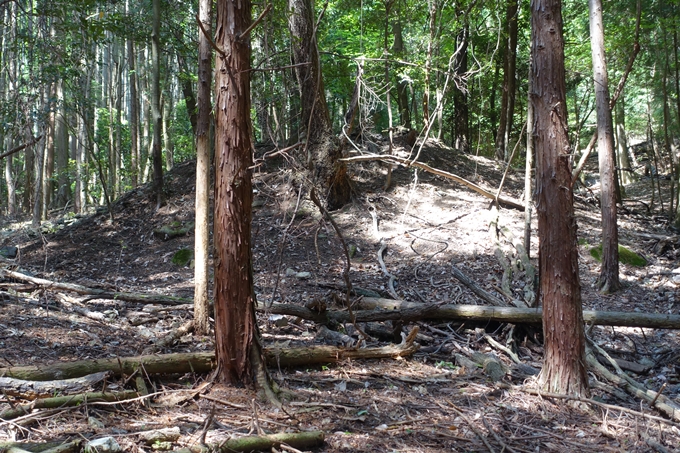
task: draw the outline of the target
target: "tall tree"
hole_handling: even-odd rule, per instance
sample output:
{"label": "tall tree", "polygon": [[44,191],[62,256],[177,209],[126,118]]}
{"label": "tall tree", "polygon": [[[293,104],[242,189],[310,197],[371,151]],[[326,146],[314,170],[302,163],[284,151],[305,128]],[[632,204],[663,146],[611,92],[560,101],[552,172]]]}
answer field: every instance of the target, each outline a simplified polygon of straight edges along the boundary
{"label": "tall tree", "polygon": [[539,248],[540,298],[543,305],[543,325],[545,348],[544,364],[539,379],[539,385],[546,391],[575,395],[588,395],[588,383],[585,365],[585,347],[579,274],[576,228],[573,206],[573,197],[567,122],[563,30],[560,0],[532,0],[531,5],[531,100],[534,118],[533,134],[537,168],[536,182]]}
{"label": "tall tree", "polygon": [[212,12],[212,0],[199,0],[199,19],[202,25],[199,29],[199,53],[197,102],[198,106],[196,142],[197,161],[196,166],[195,237],[194,260],[195,264],[194,273],[194,329],[197,334],[207,334],[209,329],[208,267],[209,253],[209,198],[210,176],[210,139],[209,135],[211,116],[212,50],[210,44]]}
{"label": "tall tree", "polygon": [[604,30],[601,0],[589,0],[591,46],[596,103],[598,138],[598,153],[600,176],[600,198],[602,225],[602,262],[598,285],[601,292],[606,293],[613,292],[619,289],[618,238],[616,197],[614,152],[614,136],[612,116],[609,100],[608,78],[604,42]]}
{"label": "tall tree", "polygon": [[[466,87],[466,74],[468,70],[468,26],[466,21],[462,26],[456,37],[456,52],[454,63],[454,69],[456,80],[453,91],[454,114],[453,118],[454,126],[454,131],[453,144],[456,150],[467,153],[470,148],[469,123],[469,118],[468,95]],[[459,15],[467,20],[467,16]]]}
{"label": "tall tree", "polygon": [[161,93],[160,84],[160,26],[161,4],[161,0],[153,0],[152,29],[151,41],[152,45],[152,78],[151,85],[152,91],[151,98],[151,104],[153,123],[153,137],[152,154],[153,176],[153,187],[156,200],[156,207],[159,208],[163,202],[163,167],[161,146],[162,124],[162,113],[160,103],[160,97]]}
{"label": "tall tree", "polygon": [[518,37],[518,14],[519,4],[518,0],[506,0],[505,48],[504,57],[504,78],[502,88],[499,128],[496,137],[496,155],[498,159],[508,160],[509,156],[509,140],[512,129],[514,112],[516,84],[516,53]]}
{"label": "tall tree", "polygon": [[330,209],[337,209],[350,201],[351,191],[346,165],[339,160],[342,156],[342,150],[337,139],[333,134],[332,126],[325,93],[321,65],[317,43],[317,36],[311,0],[289,0],[288,4],[290,9],[289,26],[292,37],[293,56],[296,64],[295,69],[300,92],[301,118],[301,129],[305,131],[306,139],[306,166],[325,193],[325,198]]}
{"label": "tall tree", "polygon": [[251,384],[254,377],[254,368],[261,357],[259,339],[255,315],[255,298],[253,284],[251,246],[252,197],[252,172],[250,110],[250,45],[248,37],[241,36],[251,24],[251,0],[223,0],[217,2],[216,45],[222,52],[216,56],[215,143],[215,157],[216,161],[214,223],[215,274],[214,293],[216,350],[219,378],[224,382],[234,384]]}

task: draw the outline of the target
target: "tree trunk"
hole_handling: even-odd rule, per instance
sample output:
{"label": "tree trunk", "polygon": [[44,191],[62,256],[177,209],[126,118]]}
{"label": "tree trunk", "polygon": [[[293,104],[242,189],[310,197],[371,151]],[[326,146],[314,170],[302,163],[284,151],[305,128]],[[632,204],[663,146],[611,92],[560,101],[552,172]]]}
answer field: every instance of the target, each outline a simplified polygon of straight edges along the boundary
{"label": "tree trunk", "polygon": [[164,112],[162,121],[163,127],[163,136],[165,152],[165,156],[166,170],[168,171],[172,170],[174,163],[174,142],[170,133],[170,128],[174,107],[172,91],[168,90],[164,96],[164,99],[162,104]]}
{"label": "tree trunk", "polygon": [[598,285],[601,292],[606,293],[617,291],[620,287],[619,276],[618,240],[616,194],[615,180],[613,123],[609,99],[608,78],[605,54],[604,35],[601,0],[589,0],[591,44],[597,116],[598,140],[598,152],[600,175],[600,196],[602,227],[602,262]]}
{"label": "tree trunk", "polygon": [[63,81],[57,81],[57,101],[55,123],[54,148],[56,169],[57,173],[57,183],[56,206],[64,208],[71,198],[71,193],[70,180],[68,171],[69,153],[68,141],[69,139],[65,114]]}
{"label": "tree trunk", "polygon": [[250,52],[249,39],[240,39],[240,34],[247,29],[251,21],[251,4],[249,0],[227,0],[217,2],[216,45],[226,51],[216,58],[215,153],[216,164],[214,221],[215,273],[214,293],[216,349],[219,379],[230,384],[252,384],[254,376],[254,362],[261,353],[255,315],[251,252],[252,195],[250,109]]}
{"label": "tree trunk", "polygon": [[46,139],[46,147],[44,159],[44,165],[43,204],[43,212],[42,217],[45,218],[52,202],[52,197],[54,190],[53,175],[54,177],[55,162],[54,158],[55,154],[55,141],[56,119],[56,106],[53,100],[56,99],[56,86],[58,82],[51,83],[50,98],[48,104],[49,112],[47,124]]}
{"label": "tree trunk", "polygon": [[505,161],[509,159],[509,139],[513,124],[516,84],[516,53],[518,34],[518,0],[506,0],[506,23],[505,30],[507,34],[505,41],[504,66],[504,78],[502,88],[501,107],[500,114],[499,127],[496,137],[496,157]]}
{"label": "tree trunk", "polygon": [[616,130],[616,140],[617,162],[619,169],[621,183],[625,186],[635,181],[635,174],[632,169],[630,159],[628,152],[628,146],[625,123],[625,100],[622,94],[615,108]]}
{"label": "tree trunk", "polygon": [[194,271],[194,328],[197,334],[204,335],[209,332],[209,302],[208,279],[209,243],[209,199],[210,177],[210,139],[209,135],[211,118],[212,50],[209,39],[211,40],[212,0],[201,0],[199,6],[199,18],[205,30],[205,34],[199,29],[198,33],[199,45],[198,84],[197,99],[198,109],[196,143],[197,156],[196,171],[195,230]]}
{"label": "tree trunk", "polygon": [[[430,126],[430,80],[434,43],[436,36],[436,22],[438,7],[436,0],[428,0],[429,20],[429,34],[424,72],[424,81],[422,105],[423,109],[423,129],[429,134]],[[427,134],[424,138],[427,139]]]}
{"label": "tree trunk", "polygon": [[161,146],[162,118],[162,113],[160,105],[160,26],[161,4],[160,0],[153,0],[152,41],[152,84],[151,104],[153,123],[153,140],[152,153],[153,175],[153,189],[156,200],[156,208],[159,209],[163,202],[163,167]]}
{"label": "tree trunk", "polygon": [[461,49],[456,56],[454,66],[455,76],[458,80],[454,87],[453,93],[454,113],[454,132],[455,136],[454,143],[454,148],[459,151],[465,153],[469,152],[470,145],[469,134],[469,111],[467,95],[463,88],[465,82],[465,78],[468,68],[467,56],[468,40],[468,27],[466,23],[458,34],[456,40],[456,49]]}
{"label": "tree trunk", "polygon": [[532,89],[531,79],[529,79],[528,88],[529,95],[527,105],[526,134],[527,138],[525,158],[525,185],[524,194],[525,198],[524,223],[524,237],[523,244],[526,251],[527,257],[531,257],[531,223],[533,204],[532,174],[534,155],[534,118],[533,105],[531,101]]}
{"label": "tree trunk", "polygon": [[576,225],[573,208],[573,193],[571,189],[570,148],[568,141],[562,17],[560,0],[534,0],[531,5],[531,51],[532,57],[530,73],[532,87],[531,100],[534,116],[534,141],[537,165],[536,181],[539,248],[540,298],[543,304],[543,324],[545,348],[544,366],[539,377],[539,385],[546,391],[576,395],[588,395],[588,382],[585,365],[585,344],[579,275]]}
{"label": "tree trunk", "polygon": [[196,95],[195,97],[194,93],[191,78],[184,56],[179,53],[177,55],[178,64],[180,71],[179,83],[180,83],[183,96],[185,100],[185,104],[194,135],[196,135],[197,131],[198,112]]}
{"label": "tree trunk", "polygon": [[130,93],[129,114],[130,146],[130,166],[131,182],[132,188],[136,188],[139,184],[140,164],[139,118],[140,105],[138,96],[135,47],[135,42],[131,38],[127,40],[127,53],[129,72],[129,89]]}
{"label": "tree trunk", "polygon": [[333,134],[331,121],[326,101],[322,72],[316,37],[315,22],[311,0],[289,0],[290,17],[289,26],[293,41],[292,45],[294,61],[297,65],[295,69],[300,91],[301,109],[301,130],[305,131],[302,135],[306,137],[306,166],[313,176],[313,180],[321,187],[329,209],[337,209],[350,201],[351,189],[346,165],[338,159],[343,157],[339,142]]}
{"label": "tree trunk", "polygon": [[[408,93],[409,85],[408,78],[401,76],[397,82],[397,102],[399,110],[400,120],[401,125],[408,130],[412,128]],[[394,38],[393,45],[391,51],[395,58],[401,58],[405,51],[403,38],[402,27],[400,17],[400,11],[398,11],[396,20],[392,25],[392,31]]]}

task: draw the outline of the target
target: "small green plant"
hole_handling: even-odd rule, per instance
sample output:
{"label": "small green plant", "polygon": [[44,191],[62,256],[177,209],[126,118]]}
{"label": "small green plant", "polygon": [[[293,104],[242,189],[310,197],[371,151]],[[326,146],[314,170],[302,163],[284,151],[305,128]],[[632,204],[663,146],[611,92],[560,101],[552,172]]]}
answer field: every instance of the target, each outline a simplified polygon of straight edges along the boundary
{"label": "small green plant", "polygon": [[173,255],[172,259],[172,263],[181,267],[187,266],[193,258],[193,251],[189,249],[180,249]]}
{"label": "small green plant", "polygon": [[446,361],[440,361],[435,364],[436,368],[452,369],[456,369],[456,367],[454,363]]}
{"label": "small green plant", "polygon": [[[647,265],[647,260],[641,256],[623,246],[619,245],[618,247],[619,257],[619,262],[630,265],[638,267],[643,267]],[[590,255],[597,260],[601,262],[602,256],[602,246],[601,244],[596,247],[590,248]]]}

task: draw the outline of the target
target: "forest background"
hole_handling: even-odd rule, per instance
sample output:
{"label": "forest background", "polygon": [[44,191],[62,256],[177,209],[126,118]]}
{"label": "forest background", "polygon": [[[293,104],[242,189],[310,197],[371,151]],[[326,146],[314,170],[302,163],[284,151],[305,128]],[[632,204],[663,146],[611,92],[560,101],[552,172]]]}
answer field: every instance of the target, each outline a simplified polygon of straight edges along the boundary
{"label": "forest background", "polygon": [[[2,197],[7,215],[32,213],[34,223],[47,219],[49,210],[70,206],[75,214],[110,201],[150,179],[154,131],[152,93],[156,82],[159,88],[163,163],[164,170],[195,155],[197,56],[196,2],[161,1],[159,80],[152,78],[151,1],[5,1],[1,3],[2,29],[0,72],[0,149],[6,156]],[[334,129],[340,135],[353,96],[357,74],[361,71],[361,109],[355,130],[387,131],[391,116],[394,127],[425,132],[461,151],[507,160],[523,133],[526,115],[530,28],[527,2],[407,2],[354,2],[341,0],[318,6],[318,44],[328,107]],[[619,177],[626,183],[635,175],[626,169],[646,165],[649,171],[676,174],[675,142],[680,126],[680,106],[677,47],[677,5],[672,2],[644,2],[640,23],[639,54],[615,111]],[[252,32],[252,122],[255,141],[283,147],[297,143],[300,134],[299,107],[300,97],[294,72],[286,4],[276,4]],[[568,1],[563,3],[569,137],[575,151],[583,150],[595,129],[588,9],[585,3]],[[611,82],[619,79],[634,48],[637,4],[632,0],[604,4],[605,41]],[[637,144],[652,139],[661,146],[634,155],[628,164],[627,143]],[[673,215],[677,209],[677,186],[673,184],[673,194],[663,195]],[[524,153],[517,152],[511,164],[521,166]],[[255,4],[254,17],[265,8]]]}

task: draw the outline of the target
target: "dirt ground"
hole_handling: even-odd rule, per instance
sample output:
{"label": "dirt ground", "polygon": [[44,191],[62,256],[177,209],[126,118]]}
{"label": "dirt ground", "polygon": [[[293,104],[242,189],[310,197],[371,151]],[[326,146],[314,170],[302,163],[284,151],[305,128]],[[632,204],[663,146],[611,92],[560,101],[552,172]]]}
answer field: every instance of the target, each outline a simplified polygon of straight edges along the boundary
{"label": "dirt ground", "polygon": [[[196,388],[213,379],[207,374],[145,377],[156,399],[117,405],[83,404],[75,408],[31,414],[16,421],[0,420],[0,441],[42,442],[113,437],[126,452],[197,445],[204,434],[207,444],[248,434],[324,430],[326,443],[317,452],[563,452],[680,451],[680,424],[591,373],[592,399],[603,404],[576,404],[526,393],[542,360],[541,332],[533,326],[443,321],[406,324],[406,332],[418,325],[420,350],[410,358],[343,362],[333,365],[280,369],[270,363],[269,371],[278,385],[292,395],[280,410],[262,401],[254,391],[213,383],[179,404],[162,404],[161,394]],[[403,300],[425,304],[486,304],[450,273],[454,265],[478,285],[506,302],[523,299],[526,277],[521,268],[515,272],[508,295],[502,295],[503,268],[495,254],[490,224],[497,219],[487,199],[445,178],[414,169],[394,168],[392,188],[383,190],[386,167],[376,162],[350,165],[356,191],[353,203],[333,214],[352,253],[350,277],[358,291],[391,299],[389,283],[377,256],[382,247],[385,267],[397,279],[393,291]],[[3,244],[19,246],[19,258],[3,265],[36,277],[108,290],[177,296],[190,299],[193,294],[193,269],[171,262],[178,249],[193,249],[193,234],[165,241],[152,232],[166,225],[190,227],[194,216],[194,162],[177,165],[166,177],[167,204],[156,212],[147,187],[134,190],[116,201],[113,221],[104,210],[82,218],[58,214],[37,233],[27,223],[4,221]],[[6,279],[0,288],[0,366],[43,365],[64,361],[126,357],[147,353],[153,342],[192,317],[191,307],[182,306],[153,311],[143,304],[92,298]],[[343,297],[344,252],[332,227],[299,191],[283,162],[260,162],[254,177],[256,192],[253,223],[255,288],[259,303],[306,304],[313,300],[334,301],[333,294]],[[680,315],[680,244],[657,203],[649,212],[651,179],[642,178],[627,191],[619,222],[621,244],[647,258],[648,266],[621,265],[622,290],[612,295],[600,295],[594,288],[600,265],[590,254],[600,235],[599,209],[593,201],[597,188],[579,189],[577,200],[583,309]],[[644,370],[630,376],[680,405],[680,334],[674,330],[588,326],[589,337],[613,357],[640,365]],[[495,193],[505,169],[490,159],[460,154],[432,141],[423,150],[420,161],[466,178]],[[295,346],[328,343],[312,322],[260,313],[259,324],[265,346]],[[508,233],[523,237],[524,212],[502,208],[497,216],[502,251],[509,251]],[[212,351],[214,343],[212,336],[187,335],[157,353]],[[506,368],[498,382],[465,359],[476,352],[495,356]],[[139,438],[139,432],[179,426],[181,436],[171,444],[148,446]],[[523,197],[523,170],[511,169],[502,193],[519,199]],[[90,319],[60,303],[64,296],[103,316]],[[391,326],[364,325],[374,339],[365,346],[387,345],[381,334]],[[523,364],[519,367],[487,338],[513,349]],[[133,380],[108,381],[108,389],[132,388]],[[21,400],[5,395],[0,412]],[[343,331],[357,341],[357,332],[349,324]],[[532,238],[531,257],[537,257],[537,240]]]}

